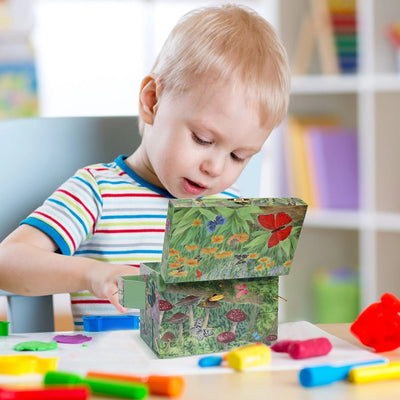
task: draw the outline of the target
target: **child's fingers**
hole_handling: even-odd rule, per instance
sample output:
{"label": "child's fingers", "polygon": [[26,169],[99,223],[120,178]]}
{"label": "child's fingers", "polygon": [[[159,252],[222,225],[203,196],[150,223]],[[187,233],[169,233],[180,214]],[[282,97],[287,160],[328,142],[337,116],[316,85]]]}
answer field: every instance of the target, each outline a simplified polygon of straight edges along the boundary
{"label": "child's fingers", "polygon": [[[107,296],[112,305],[121,313],[124,313],[128,310],[120,304],[118,300],[119,298],[118,294],[119,290],[117,282],[115,284],[111,285],[108,291],[108,296]],[[130,275],[137,275],[139,272],[137,268],[133,268],[129,266],[122,266],[118,271],[118,278],[119,276]]]}
{"label": "child's fingers", "polygon": [[125,313],[127,310],[126,308],[121,305],[118,301],[118,290],[117,290],[108,298],[111,304],[121,313]]}
{"label": "child's fingers", "polygon": [[114,284],[110,284],[107,288],[107,297],[110,302],[119,312],[124,313],[128,310],[120,304],[119,301],[119,295],[118,297],[119,289],[117,283],[112,283]]}

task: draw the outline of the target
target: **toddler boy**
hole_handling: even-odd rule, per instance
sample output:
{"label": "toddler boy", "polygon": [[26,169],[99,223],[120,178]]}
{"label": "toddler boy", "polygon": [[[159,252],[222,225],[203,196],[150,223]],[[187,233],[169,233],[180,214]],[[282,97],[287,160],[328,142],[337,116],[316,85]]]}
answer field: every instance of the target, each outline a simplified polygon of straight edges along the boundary
{"label": "toddler boy", "polygon": [[252,156],[259,152],[271,132],[283,119],[287,110],[290,82],[290,74],[285,50],[270,24],[252,10],[233,5],[198,9],[184,16],[169,35],[150,73],[142,81],[139,96],[142,142],[138,149],[129,157],[121,156],[111,163],[94,165],[81,169],[58,189],[13,232],[0,244],[0,280],[2,289],[24,295],[39,295],[70,292],[75,328],[82,329],[82,315],[105,315],[126,310],[118,303],[117,282],[118,276],[138,274],[140,262],[161,260],[161,256],[168,198],[194,198],[207,196],[238,197],[238,192],[232,186]]}

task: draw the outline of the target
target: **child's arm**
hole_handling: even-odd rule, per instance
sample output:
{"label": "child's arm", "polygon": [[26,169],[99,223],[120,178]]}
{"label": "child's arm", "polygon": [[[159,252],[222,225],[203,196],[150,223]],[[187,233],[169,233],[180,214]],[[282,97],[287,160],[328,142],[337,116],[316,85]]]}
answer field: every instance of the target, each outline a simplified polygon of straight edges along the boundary
{"label": "child's arm", "polygon": [[117,289],[118,276],[139,274],[138,268],[128,266],[111,264],[82,257],[67,256],[56,253],[57,247],[52,239],[38,229],[28,225],[21,225],[0,244],[0,287],[4,290],[23,295],[44,295],[58,293],[66,293],[84,290],[88,290],[95,296],[99,298],[106,298],[121,312],[126,311],[118,302]]}

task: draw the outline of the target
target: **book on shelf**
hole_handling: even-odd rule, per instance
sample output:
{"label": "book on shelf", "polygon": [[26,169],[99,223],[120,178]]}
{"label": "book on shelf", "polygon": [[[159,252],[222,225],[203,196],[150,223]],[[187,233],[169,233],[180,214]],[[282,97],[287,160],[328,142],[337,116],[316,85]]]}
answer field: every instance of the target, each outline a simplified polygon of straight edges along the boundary
{"label": "book on shelf", "polygon": [[9,27],[11,23],[11,19],[10,15],[8,2],[5,0],[0,0],[0,31],[4,29]]}
{"label": "book on shelf", "polygon": [[355,0],[309,0],[309,8],[302,18],[301,25],[297,41],[296,50],[292,66],[292,70],[295,75],[303,75],[309,73],[311,63],[314,49],[317,49],[322,74],[357,73],[358,61],[357,30],[357,13]]}
{"label": "book on shelf", "polygon": [[359,204],[358,193],[358,160],[357,135],[354,130],[342,127],[334,117],[300,117],[290,116],[287,122],[287,128],[285,134],[284,146],[285,150],[284,154],[285,162],[284,169],[287,175],[287,180],[281,185],[284,195],[300,197],[312,208],[347,209],[357,209]]}
{"label": "book on shelf", "polygon": [[33,20],[32,5],[29,0],[22,0],[14,1],[0,0],[0,34],[3,38],[0,42],[0,119],[6,119],[34,117],[38,115],[38,101],[37,72],[34,53],[30,38],[30,34]]}
{"label": "book on shelf", "polygon": [[290,115],[286,122],[286,127],[284,139],[285,155],[285,168],[287,172],[287,187],[288,193],[292,193],[301,198],[311,207],[318,207],[319,201],[318,194],[313,188],[315,184],[312,182],[313,177],[310,173],[310,161],[306,146],[305,136],[307,135],[308,129],[312,126],[335,126],[338,122],[336,118],[329,116],[300,116]]}
{"label": "book on shelf", "polygon": [[358,175],[358,156],[357,135],[354,130],[341,127],[310,127],[306,136],[306,146],[310,160],[310,166],[315,179],[315,189],[318,194],[319,204],[321,208],[335,209],[358,209],[359,204]]}
{"label": "book on shelf", "polygon": [[35,64],[33,60],[10,61],[0,61],[0,86],[1,90],[0,97],[0,119],[25,118],[34,117],[38,115],[38,97],[36,69]]}
{"label": "book on shelf", "polygon": [[358,54],[357,31],[357,15],[356,0],[329,0],[329,9],[333,31],[339,68],[341,73],[356,73],[358,66]]}

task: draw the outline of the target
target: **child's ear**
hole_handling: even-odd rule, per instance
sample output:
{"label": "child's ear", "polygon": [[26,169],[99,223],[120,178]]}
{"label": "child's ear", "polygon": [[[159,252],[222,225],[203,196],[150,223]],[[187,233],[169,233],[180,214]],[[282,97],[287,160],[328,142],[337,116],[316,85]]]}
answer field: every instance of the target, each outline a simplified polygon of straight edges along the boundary
{"label": "child's ear", "polygon": [[142,81],[140,90],[139,101],[139,112],[142,120],[147,124],[152,125],[154,120],[161,90],[159,81],[156,77],[152,75],[147,75]]}

